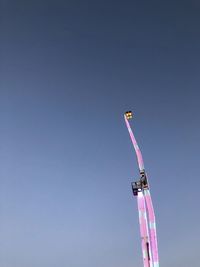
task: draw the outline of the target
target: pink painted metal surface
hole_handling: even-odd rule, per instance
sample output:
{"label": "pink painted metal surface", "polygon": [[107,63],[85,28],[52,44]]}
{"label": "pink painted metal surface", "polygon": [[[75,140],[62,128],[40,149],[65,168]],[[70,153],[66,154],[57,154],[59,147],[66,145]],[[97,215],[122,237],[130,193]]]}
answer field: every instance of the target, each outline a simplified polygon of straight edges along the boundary
{"label": "pink painted metal surface", "polygon": [[127,127],[130,135],[131,140],[135,150],[140,171],[144,170],[144,165],[142,155],[140,150],[137,144],[137,142],[135,138],[131,128],[128,120],[124,114],[124,116],[126,124]]}
{"label": "pink painted metal surface", "polygon": [[146,205],[147,205],[148,214],[149,224],[150,239],[151,241],[152,251],[153,265],[154,267],[158,267],[159,265],[158,250],[157,239],[156,226],[155,215],[153,207],[152,199],[151,198],[150,191],[147,189],[145,189],[144,192]]}
{"label": "pink painted metal surface", "polygon": [[143,261],[144,267],[152,267],[151,254],[151,246],[149,238],[149,233],[147,217],[145,200],[144,196],[142,192],[139,192],[138,195],[137,199],[139,215],[140,235],[141,233],[142,249]]}
{"label": "pink painted metal surface", "polygon": [[[142,246],[143,256],[144,267],[159,267],[158,247],[157,242],[156,227],[155,216],[151,197],[150,193],[149,188],[145,188],[139,192],[138,193],[137,199],[138,203],[139,219],[140,223],[140,230],[142,242]],[[139,148],[128,120],[124,114],[125,121],[130,135],[130,137],[136,153],[139,169],[140,171],[144,171],[144,164],[141,152]],[[150,258],[147,262],[147,258],[143,255],[148,252]],[[148,249],[146,245],[146,244],[148,243]],[[145,251],[146,248],[146,252]]]}

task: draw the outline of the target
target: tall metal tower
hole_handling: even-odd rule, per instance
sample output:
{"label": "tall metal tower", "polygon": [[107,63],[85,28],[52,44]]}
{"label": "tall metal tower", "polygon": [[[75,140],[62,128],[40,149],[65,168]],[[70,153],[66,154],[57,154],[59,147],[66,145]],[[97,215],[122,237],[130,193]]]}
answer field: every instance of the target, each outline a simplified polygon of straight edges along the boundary
{"label": "tall metal tower", "polygon": [[139,169],[140,176],[138,181],[132,183],[132,187],[133,195],[136,196],[137,200],[139,216],[139,220],[140,230],[142,245],[142,251],[144,267],[159,267],[159,263],[158,250],[157,241],[156,228],[155,215],[151,197],[149,187],[147,176],[144,168],[144,164],[141,152],[129,123],[129,121],[132,117],[132,112],[128,110],[124,115],[125,122],[129,132],[131,140],[135,150],[137,158]]}

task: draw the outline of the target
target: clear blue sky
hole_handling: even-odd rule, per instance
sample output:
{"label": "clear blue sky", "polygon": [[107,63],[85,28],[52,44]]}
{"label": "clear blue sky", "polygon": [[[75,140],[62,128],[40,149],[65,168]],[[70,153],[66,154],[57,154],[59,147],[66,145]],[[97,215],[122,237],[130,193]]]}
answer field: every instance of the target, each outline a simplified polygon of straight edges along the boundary
{"label": "clear blue sky", "polygon": [[200,234],[199,225],[200,216],[199,209],[199,145],[200,128],[199,124],[200,46],[200,1],[113,1],[109,0],[105,1],[63,1],[25,1],[1,0],[0,45],[0,222],[0,267],[137,267],[142,266],[136,199],[132,197],[130,183],[138,177],[136,159],[123,118],[123,113],[128,109],[134,110],[135,116],[132,125],[137,139],[142,151],[149,178],[157,219],[160,259],[161,267],[198,267],[199,238]]}

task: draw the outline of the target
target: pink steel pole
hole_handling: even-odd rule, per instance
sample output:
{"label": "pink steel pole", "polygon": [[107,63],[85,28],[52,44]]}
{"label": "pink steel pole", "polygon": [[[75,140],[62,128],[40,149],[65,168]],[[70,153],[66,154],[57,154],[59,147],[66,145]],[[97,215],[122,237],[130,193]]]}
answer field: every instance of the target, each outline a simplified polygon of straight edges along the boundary
{"label": "pink steel pole", "polygon": [[152,249],[153,265],[155,267],[159,267],[158,247],[157,241],[156,224],[155,215],[152,201],[149,189],[145,189],[144,192],[145,197],[145,201],[147,206],[148,211],[149,225],[150,236]]}
{"label": "pink steel pole", "polygon": [[144,196],[142,191],[140,192],[138,192],[137,201],[138,205],[139,219],[140,230],[142,245],[142,249],[143,261],[144,267],[152,267],[151,255],[150,242],[149,237],[149,233],[147,217],[146,206]]}
{"label": "pink steel pole", "polygon": [[145,170],[144,169],[144,164],[142,155],[136,140],[133,133],[128,120],[124,114],[124,120],[125,118],[126,125],[128,129],[132,143],[134,147],[136,153],[139,169],[141,171]]}
{"label": "pink steel pole", "polygon": [[[147,184],[147,187],[143,188],[140,192],[138,192],[137,198],[138,202],[139,216],[140,218],[141,216],[141,212],[144,212],[143,213],[146,218],[146,224],[147,226],[144,231],[144,220],[141,221],[141,217],[140,220],[140,231],[142,240],[142,244],[143,254],[144,256],[144,245],[143,242],[145,234],[147,238],[146,243],[149,247],[145,250],[149,253],[150,259],[150,265],[144,265],[147,264],[143,255],[144,266],[147,267],[145,266],[159,267],[158,247],[157,242],[156,227],[155,216],[151,197],[149,189]],[[144,164],[141,152],[138,145],[131,128],[128,120],[125,113],[124,117],[130,136],[133,145],[136,153],[139,168],[140,172],[144,172]],[[147,208],[147,213],[146,210],[146,206]],[[150,235],[149,237],[149,233],[150,231]],[[150,242],[148,241],[150,238]],[[143,199],[144,203],[142,201]]]}

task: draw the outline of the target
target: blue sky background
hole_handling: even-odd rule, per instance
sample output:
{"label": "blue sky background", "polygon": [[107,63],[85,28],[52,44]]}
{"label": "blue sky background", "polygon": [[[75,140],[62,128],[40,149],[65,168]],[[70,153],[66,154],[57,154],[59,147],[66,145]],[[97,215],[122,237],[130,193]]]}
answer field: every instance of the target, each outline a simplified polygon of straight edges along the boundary
{"label": "blue sky background", "polygon": [[130,183],[139,176],[136,159],[123,118],[123,113],[127,110],[134,110],[135,116],[132,125],[137,139],[142,151],[151,187],[152,196],[156,213],[161,267],[198,267],[199,238],[200,234],[199,225],[199,148],[200,128],[199,124],[200,44],[200,1],[101,1],[23,1],[1,0],[0,45],[0,230],[0,267],[56,267],[60,266],[79,267],[132,267],[142,266],[138,219],[136,200],[132,196]]}

